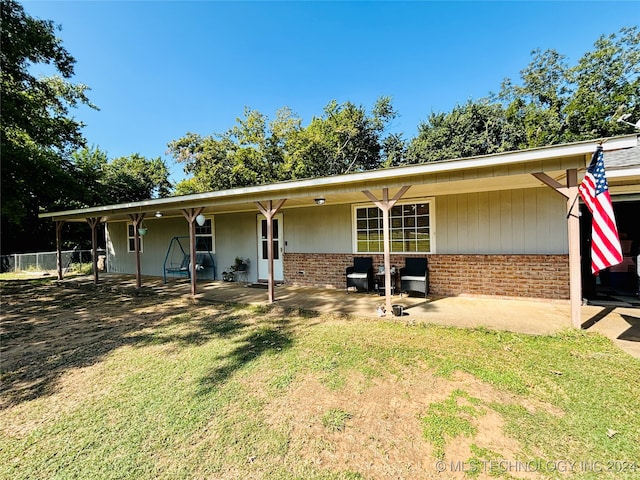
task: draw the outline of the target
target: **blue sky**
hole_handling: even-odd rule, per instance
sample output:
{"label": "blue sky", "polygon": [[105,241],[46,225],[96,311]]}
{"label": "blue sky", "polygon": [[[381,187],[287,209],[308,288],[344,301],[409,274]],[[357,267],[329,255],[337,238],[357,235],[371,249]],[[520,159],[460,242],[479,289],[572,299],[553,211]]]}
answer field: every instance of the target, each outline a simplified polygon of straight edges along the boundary
{"label": "blue sky", "polygon": [[498,90],[504,77],[518,81],[520,71],[530,63],[532,49],[556,49],[572,65],[592,47],[597,38],[640,23],[638,1],[503,2],[334,2],[104,1],[24,1],[27,14],[59,24],[64,47],[77,59],[74,82],[90,86],[89,97],[101,110],[95,111],[82,107],[72,113],[87,126],[83,131],[88,143],[106,151],[110,158],[136,153],[168,160],[174,182],[184,177],[181,170],[166,153],[168,143],[190,132],[206,135],[227,131],[248,106],[274,119],[277,109],[288,106],[308,124],[330,100],[349,101],[370,110],[379,96],[390,96],[400,116],[391,127],[409,140],[431,112],[446,112],[470,99],[478,99]]}

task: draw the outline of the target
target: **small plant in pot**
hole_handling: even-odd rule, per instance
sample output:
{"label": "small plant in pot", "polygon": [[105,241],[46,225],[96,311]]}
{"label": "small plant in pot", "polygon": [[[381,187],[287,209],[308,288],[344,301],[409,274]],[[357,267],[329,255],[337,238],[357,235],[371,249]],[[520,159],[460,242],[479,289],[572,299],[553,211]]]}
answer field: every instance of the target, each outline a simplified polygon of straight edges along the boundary
{"label": "small plant in pot", "polygon": [[243,272],[247,271],[250,261],[248,258],[244,259],[240,257],[236,257],[235,259],[235,263],[230,268],[232,272]]}
{"label": "small plant in pot", "polygon": [[234,281],[234,273],[242,273],[247,271],[250,260],[247,258],[244,259],[240,257],[236,257],[234,264],[230,266],[227,270],[223,272],[223,281]]}

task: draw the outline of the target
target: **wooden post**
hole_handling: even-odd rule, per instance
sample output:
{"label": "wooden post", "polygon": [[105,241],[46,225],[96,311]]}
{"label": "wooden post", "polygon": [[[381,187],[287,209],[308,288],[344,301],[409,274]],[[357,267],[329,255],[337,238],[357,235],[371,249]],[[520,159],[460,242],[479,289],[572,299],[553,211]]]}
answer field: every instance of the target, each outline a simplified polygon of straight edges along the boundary
{"label": "wooden post", "polygon": [[568,238],[569,255],[570,285],[571,320],[573,327],[580,329],[582,323],[580,311],[582,302],[581,265],[580,248],[580,230],[578,194],[577,169],[569,169],[567,172],[567,187],[569,195],[567,200]]}
{"label": "wooden post", "polygon": [[61,247],[62,239],[62,228],[65,223],[65,220],[56,221],[56,254],[57,276],[58,281],[63,279],[62,254],[62,245]]}
{"label": "wooden post", "polygon": [[580,231],[578,194],[577,169],[568,169],[566,172],[566,187],[551,177],[544,173],[534,173],[532,175],[565,197],[567,202],[568,243],[569,259],[570,289],[570,295],[571,317],[572,326],[579,329],[582,323],[581,318],[580,309],[582,301],[582,293],[580,259]]}
{"label": "wooden post", "polygon": [[196,217],[201,214],[205,207],[200,207],[198,208],[191,208],[182,210],[183,215],[186,219],[189,225],[190,258],[190,262],[189,266],[190,270],[191,288],[191,293],[194,297],[197,292],[197,280],[196,257],[195,228]]}
{"label": "wooden post", "polygon": [[260,202],[255,202],[257,207],[265,217],[267,221],[267,236],[268,276],[268,302],[272,304],[275,300],[275,290],[274,267],[273,235],[273,218],[278,212],[287,199],[281,199],[276,203],[275,208],[272,200],[269,200],[266,207]]}
{"label": "wooden post", "polygon": [[94,284],[97,285],[99,277],[98,273],[97,264],[97,228],[101,221],[101,217],[95,217],[91,218],[86,218],[86,220],[89,224],[91,228],[92,246],[92,258],[94,278]]}
{"label": "wooden post", "polygon": [[130,218],[133,224],[134,234],[134,243],[136,262],[136,288],[141,288],[142,285],[141,280],[141,274],[140,251],[140,242],[139,229],[142,222],[146,214],[142,213],[140,214],[129,214],[129,218]]}
{"label": "wooden post", "polygon": [[384,260],[385,286],[385,297],[386,311],[392,313],[391,294],[391,280],[390,243],[390,229],[389,212],[397,202],[406,192],[411,186],[403,186],[390,201],[388,188],[383,188],[382,192],[383,196],[382,200],[378,200],[370,191],[362,191],[383,213],[383,226]]}

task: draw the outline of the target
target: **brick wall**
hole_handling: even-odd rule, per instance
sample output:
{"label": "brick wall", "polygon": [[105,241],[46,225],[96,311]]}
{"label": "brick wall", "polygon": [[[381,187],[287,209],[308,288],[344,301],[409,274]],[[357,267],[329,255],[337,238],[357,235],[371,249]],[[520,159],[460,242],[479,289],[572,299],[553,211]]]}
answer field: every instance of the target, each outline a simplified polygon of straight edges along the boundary
{"label": "brick wall", "polygon": [[[569,278],[568,255],[489,255],[435,254],[429,255],[430,293],[439,296],[452,296],[463,294],[554,299],[569,299]],[[307,254],[285,253],[284,260],[284,269],[285,283],[293,285],[323,287],[332,288],[345,288],[345,269],[353,263],[354,254]],[[404,265],[406,255],[391,255],[391,264],[398,268]],[[383,263],[383,255],[356,255],[373,257],[375,270]]]}

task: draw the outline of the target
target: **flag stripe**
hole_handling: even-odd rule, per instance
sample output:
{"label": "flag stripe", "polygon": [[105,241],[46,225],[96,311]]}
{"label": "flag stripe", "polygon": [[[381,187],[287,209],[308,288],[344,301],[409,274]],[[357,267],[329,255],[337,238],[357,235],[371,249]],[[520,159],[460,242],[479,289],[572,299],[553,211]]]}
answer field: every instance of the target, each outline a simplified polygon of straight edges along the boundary
{"label": "flag stripe", "polygon": [[594,153],[586,174],[579,188],[580,195],[593,216],[592,225],[592,240],[591,245],[592,271],[595,275],[601,270],[622,262],[622,253],[612,204],[608,188],[604,164],[602,147],[600,145]]}

